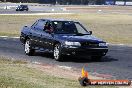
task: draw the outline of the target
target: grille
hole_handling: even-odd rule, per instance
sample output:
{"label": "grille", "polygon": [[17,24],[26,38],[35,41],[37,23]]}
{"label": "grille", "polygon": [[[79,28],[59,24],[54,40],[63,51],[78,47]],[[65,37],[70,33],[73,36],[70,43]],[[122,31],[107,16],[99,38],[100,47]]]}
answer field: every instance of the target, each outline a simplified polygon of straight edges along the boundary
{"label": "grille", "polygon": [[99,45],[99,43],[89,42],[85,42],[81,43],[81,46],[88,47],[98,47]]}

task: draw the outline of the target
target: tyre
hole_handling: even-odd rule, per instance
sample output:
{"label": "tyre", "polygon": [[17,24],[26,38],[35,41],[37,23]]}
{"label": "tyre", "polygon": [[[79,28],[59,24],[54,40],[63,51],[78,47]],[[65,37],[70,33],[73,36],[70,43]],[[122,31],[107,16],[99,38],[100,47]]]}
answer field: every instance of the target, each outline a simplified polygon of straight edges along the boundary
{"label": "tyre", "polygon": [[60,44],[56,44],[54,47],[53,56],[54,54],[54,59],[57,61],[62,61],[62,56],[61,49],[61,45]]}
{"label": "tyre", "polygon": [[91,56],[91,59],[94,61],[101,61],[102,60],[102,56]]}
{"label": "tyre", "polygon": [[28,39],[27,39],[24,46],[25,54],[30,56],[34,55],[35,51],[36,50],[32,49],[30,40]]}

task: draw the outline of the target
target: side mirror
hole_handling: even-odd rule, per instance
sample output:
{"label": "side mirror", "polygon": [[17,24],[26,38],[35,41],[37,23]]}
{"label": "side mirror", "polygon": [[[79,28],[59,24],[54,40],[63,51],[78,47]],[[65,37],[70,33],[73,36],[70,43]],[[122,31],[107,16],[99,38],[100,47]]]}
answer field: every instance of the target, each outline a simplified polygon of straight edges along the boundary
{"label": "side mirror", "polygon": [[89,31],[90,35],[92,34],[92,31]]}
{"label": "side mirror", "polygon": [[28,27],[26,24],[24,27]]}

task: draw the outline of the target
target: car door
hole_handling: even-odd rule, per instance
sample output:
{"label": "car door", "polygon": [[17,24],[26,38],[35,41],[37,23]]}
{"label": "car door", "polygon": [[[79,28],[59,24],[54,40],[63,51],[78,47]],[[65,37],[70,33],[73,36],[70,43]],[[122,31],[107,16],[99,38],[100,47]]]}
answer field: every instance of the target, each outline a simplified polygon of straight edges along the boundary
{"label": "car door", "polygon": [[[45,30],[47,29],[43,30],[41,40],[42,42],[42,46],[46,48],[47,49],[48,49],[52,50],[53,49],[54,37],[52,32],[50,33]],[[50,21],[48,21],[47,20],[46,25],[49,24],[52,26]]]}
{"label": "car door", "polygon": [[36,26],[38,22],[37,20],[31,27],[30,29],[31,29],[28,35],[30,39],[32,45],[35,46],[37,45],[37,36],[35,32],[36,29],[37,31]]}
{"label": "car door", "polygon": [[32,43],[33,44],[36,46],[41,47],[41,40],[40,42],[42,35],[42,33],[44,22],[45,21],[39,20],[38,21],[35,25],[31,27],[31,34],[30,32]]}

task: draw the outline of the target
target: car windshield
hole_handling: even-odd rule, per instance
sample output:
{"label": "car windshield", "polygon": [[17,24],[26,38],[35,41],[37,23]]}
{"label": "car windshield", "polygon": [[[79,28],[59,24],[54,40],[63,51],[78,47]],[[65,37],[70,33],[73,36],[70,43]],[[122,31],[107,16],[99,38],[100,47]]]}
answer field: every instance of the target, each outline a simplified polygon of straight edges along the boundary
{"label": "car windshield", "polygon": [[26,8],[28,6],[26,5],[20,5],[18,6],[19,8],[22,7]]}
{"label": "car windshield", "polygon": [[89,35],[90,34],[79,22],[67,21],[53,21],[53,23],[54,33],[59,34],[74,34],[85,35]]}

